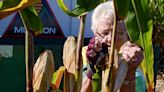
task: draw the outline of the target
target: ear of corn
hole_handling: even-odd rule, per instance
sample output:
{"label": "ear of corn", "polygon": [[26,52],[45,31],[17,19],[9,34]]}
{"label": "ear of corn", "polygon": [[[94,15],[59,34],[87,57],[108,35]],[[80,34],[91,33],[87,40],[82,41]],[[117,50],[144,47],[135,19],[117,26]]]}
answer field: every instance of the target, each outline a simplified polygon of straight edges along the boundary
{"label": "ear of corn", "polygon": [[65,42],[63,50],[63,63],[69,73],[75,74],[75,55],[76,45],[76,41],[75,37],[71,36],[70,36],[66,38],[68,39],[65,41]]}
{"label": "ear of corn", "polygon": [[33,70],[33,92],[39,92],[37,91],[42,92],[47,92],[50,86],[51,80],[52,80],[52,76],[54,71],[54,59],[51,51],[50,50],[46,50],[45,52],[40,55],[35,64]]}
{"label": "ear of corn", "polygon": [[75,84],[76,80],[75,79],[75,73],[76,69],[75,66],[75,56],[76,52],[75,54],[76,46],[76,38],[72,36],[69,36],[65,42],[63,50],[63,62],[64,66],[67,70],[67,73],[65,73],[64,83],[65,89],[64,87],[64,92],[74,92],[75,90]]}

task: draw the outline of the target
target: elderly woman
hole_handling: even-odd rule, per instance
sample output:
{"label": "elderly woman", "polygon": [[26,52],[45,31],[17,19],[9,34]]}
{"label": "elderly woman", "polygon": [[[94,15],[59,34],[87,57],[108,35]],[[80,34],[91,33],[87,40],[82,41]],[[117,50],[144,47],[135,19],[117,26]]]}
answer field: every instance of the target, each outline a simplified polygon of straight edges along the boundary
{"label": "elderly woman", "polygon": [[[92,81],[92,77],[96,71],[94,67],[99,60],[97,59],[103,59],[103,57],[101,57],[100,53],[104,53],[104,54],[108,52],[107,50],[111,47],[111,42],[113,26],[114,18],[114,14],[113,3],[112,1],[108,1],[97,6],[93,13],[92,18],[92,26],[91,28],[94,34],[88,45],[88,46],[86,54],[88,61],[89,68],[88,66],[85,73],[83,73],[87,76],[83,79],[83,82],[81,92],[87,92],[88,89],[90,89],[90,85]],[[123,59],[124,60],[128,63],[128,72],[125,78],[126,84],[124,82],[120,90],[120,92],[135,92],[135,73],[137,68],[141,62],[143,58],[143,55],[142,50],[139,46],[134,43],[132,43],[129,41],[127,33],[123,22],[121,21],[120,21],[117,26],[116,41],[116,43],[115,48],[122,53],[122,57],[120,57],[119,61],[120,63]],[[103,61],[99,62],[101,63],[102,62],[103,64]]]}

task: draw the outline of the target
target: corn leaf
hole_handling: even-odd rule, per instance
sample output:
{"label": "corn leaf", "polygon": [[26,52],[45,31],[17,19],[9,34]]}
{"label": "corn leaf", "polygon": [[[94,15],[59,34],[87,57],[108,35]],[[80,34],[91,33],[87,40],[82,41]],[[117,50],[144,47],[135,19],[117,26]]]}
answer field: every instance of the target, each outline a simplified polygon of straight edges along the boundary
{"label": "corn leaf", "polygon": [[92,81],[93,79],[92,84],[92,88],[93,92],[99,92],[101,89],[101,85],[100,87],[101,81],[101,75],[99,74],[100,72],[101,71],[97,72],[93,75],[92,79],[93,77]]}
{"label": "corn leaf", "polygon": [[0,2],[0,10],[2,8],[3,4],[3,2]]}
{"label": "corn leaf", "polygon": [[55,89],[59,89],[61,81],[65,71],[66,71],[66,68],[62,66],[63,67],[60,67],[57,71],[53,73],[53,77],[51,83],[51,84],[54,90]]}
{"label": "corn leaf", "polygon": [[86,9],[85,8],[77,7],[73,9],[72,12],[73,13],[79,16],[79,15],[83,15],[81,14],[85,13]]}
{"label": "corn leaf", "polygon": [[88,12],[94,9],[98,4],[102,3],[102,0],[77,0],[77,7],[85,8],[87,10],[84,12]]}
{"label": "corn leaf", "polygon": [[0,8],[0,19],[1,19],[15,12],[23,9],[31,5],[36,1],[34,0],[4,0],[1,7]]}
{"label": "corn leaf", "polygon": [[64,12],[70,16],[75,17],[79,16],[78,15],[71,12],[71,9],[70,11],[66,5],[65,5],[63,0],[57,0],[57,2],[59,6]]}
{"label": "corn leaf", "polygon": [[101,0],[84,0],[86,1],[82,0],[77,0],[77,4],[75,8],[73,10],[69,10],[67,6],[64,4],[64,0],[57,0],[57,2],[59,6],[64,12],[70,16],[75,17],[82,15],[85,13],[86,13],[94,9],[97,5],[101,3]]}
{"label": "corn leaf", "polygon": [[[123,0],[125,1],[119,0],[114,0],[114,4],[117,16],[121,19],[125,19],[127,15],[128,11],[129,4],[129,0]],[[124,3],[124,4],[123,5],[123,3]]]}
{"label": "corn leaf", "polygon": [[27,26],[27,29],[35,33],[36,34],[42,33],[43,27],[43,25],[41,20],[36,11],[34,6],[30,6],[27,8],[23,9],[20,13],[22,16],[26,26]]}
{"label": "corn leaf", "polygon": [[150,89],[154,88],[154,79],[153,64],[154,58],[152,44],[152,27],[153,29],[152,20],[150,18],[149,12],[148,5],[146,0],[131,0],[129,3],[129,9],[127,18],[125,20],[126,25],[131,42],[132,41],[140,45],[144,50],[144,59],[142,63],[141,62],[141,67],[142,69],[147,82],[147,87]]}
{"label": "corn leaf", "polygon": [[0,7],[0,11],[1,10],[9,8],[15,7],[22,1],[20,0],[2,0],[4,1],[0,1],[2,2],[2,6]]}

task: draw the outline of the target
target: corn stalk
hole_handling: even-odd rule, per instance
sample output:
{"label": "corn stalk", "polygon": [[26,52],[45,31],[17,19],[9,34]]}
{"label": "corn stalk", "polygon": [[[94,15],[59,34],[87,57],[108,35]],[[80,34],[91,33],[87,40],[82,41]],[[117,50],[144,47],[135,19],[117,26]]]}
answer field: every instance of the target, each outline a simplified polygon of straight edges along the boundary
{"label": "corn stalk", "polygon": [[114,26],[112,33],[113,31],[112,36],[111,47],[110,51],[108,64],[105,66],[105,70],[103,71],[104,73],[104,75],[102,79],[105,79],[103,80],[102,81],[102,92],[112,92],[114,85],[114,79],[113,81],[109,81],[110,79],[111,76],[112,78],[112,72],[114,71],[112,71],[114,60],[114,54],[115,50],[114,52],[115,48],[115,38],[117,26],[117,18],[115,14],[114,20],[114,24],[113,28]]}
{"label": "corn stalk", "polygon": [[154,56],[152,44],[152,35],[153,23],[151,17],[150,19],[150,14],[148,6],[147,0],[130,0],[129,4],[129,8],[127,18],[126,17],[125,22],[129,37],[131,41],[141,46],[144,50],[143,55],[144,53],[144,58],[140,66],[145,77],[147,84],[147,90],[152,90],[149,92],[152,92],[154,88],[154,69],[153,71]]}
{"label": "corn stalk", "polygon": [[26,92],[33,92],[32,80],[33,78],[33,73],[34,59],[34,47],[33,36],[31,32],[29,31],[28,30],[24,20],[20,11],[19,12],[19,13],[21,17],[21,19],[25,28],[26,32],[25,33],[25,55],[26,59],[25,57],[26,67]]}
{"label": "corn stalk", "polygon": [[75,62],[76,66],[76,73],[75,71],[76,75],[75,76],[76,82],[75,87],[76,85],[75,89],[76,87],[76,92],[80,92],[81,88],[82,80],[82,70],[83,64],[81,52],[82,50],[84,39],[84,31],[86,18],[86,14],[85,14],[81,16],[80,17],[80,27],[77,41],[76,54],[76,59],[75,57],[76,61],[75,60],[76,64]]}
{"label": "corn stalk", "polygon": [[34,61],[34,49],[33,36],[31,31],[32,31],[37,34],[42,32],[43,26],[40,18],[39,18],[37,13],[34,7],[35,6],[31,6],[34,4],[35,0],[9,0],[5,1],[1,1],[0,4],[0,19],[2,19],[11,14],[15,12],[19,11],[19,12],[21,19],[26,31],[25,38],[25,54],[26,60],[25,58],[26,64],[26,90],[27,92],[31,92],[33,91],[32,82],[33,71]]}
{"label": "corn stalk", "polygon": [[114,68],[118,68],[117,65],[118,67],[118,63],[116,59],[115,61],[115,52],[116,54],[115,46],[115,42],[117,27],[117,23],[120,19],[122,20],[126,18],[128,10],[129,0],[125,0],[124,2],[125,4],[124,6],[121,2],[121,0],[114,0],[113,2],[114,8],[113,6],[115,14],[114,17],[113,31],[111,32],[113,32],[112,35],[111,47],[110,51],[107,52],[111,52],[109,54],[109,60],[106,66],[105,65],[105,70],[103,71],[102,80],[103,78],[102,83],[102,92],[113,92],[115,83],[116,75],[117,70]]}
{"label": "corn stalk", "polygon": [[57,2],[60,8],[67,14],[72,17],[79,17],[80,19],[80,26],[79,31],[76,48],[75,63],[76,68],[75,75],[75,81],[76,79],[75,88],[75,92],[80,92],[81,88],[82,80],[82,66],[83,62],[82,61],[82,57],[81,53],[84,39],[84,30],[85,26],[86,14],[90,11],[94,9],[99,3],[100,5],[100,2],[104,1],[102,0],[95,0],[97,1],[89,0],[77,0],[77,3],[75,8],[71,10],[70,11],[64,3],[63,0],[57,0]]}

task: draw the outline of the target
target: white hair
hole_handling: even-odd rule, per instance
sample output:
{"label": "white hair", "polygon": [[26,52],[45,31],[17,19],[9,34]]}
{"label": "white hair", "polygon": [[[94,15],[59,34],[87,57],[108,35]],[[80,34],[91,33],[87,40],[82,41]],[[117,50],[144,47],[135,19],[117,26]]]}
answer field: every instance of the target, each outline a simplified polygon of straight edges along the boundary
{"label": "white hair", "polygon": [[92,22],[91,28],[94,33],[97,27],[97,22],[100,20],[104,19],[106,21],[112,21],[113,23],[114,17],[114,8],[113,1],[107,1],[107,2],[99,4],[95,9],[92,15],[92,19],[91,24]]}

